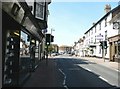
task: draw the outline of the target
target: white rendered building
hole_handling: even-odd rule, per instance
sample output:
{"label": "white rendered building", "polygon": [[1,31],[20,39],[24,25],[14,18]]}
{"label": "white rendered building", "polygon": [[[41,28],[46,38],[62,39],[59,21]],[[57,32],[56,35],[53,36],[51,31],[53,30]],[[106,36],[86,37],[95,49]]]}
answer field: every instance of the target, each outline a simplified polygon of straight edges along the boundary
{"label": "white rendered building", "polygon": [[[118,30],[114,30],[113,28],[113,24],[110,24],[109,22],[113,17],[115,12],[116,15],[120,10],[118,9],[120,9],[120,5],[115,8],[112,10],[111,9],[110,5],[106,5],[105,9],[106,13],[102,18],[95,23],[93,25],[90,29],[85,32],[85,38],[84,45],[86,48],[86,55],[99,57],[108,58],[109,58],[110,53],[109,52],[109,43],[108,38],[113,36],[117,34],[118,34]],[[101,43],[100,42],[104,43],[100,46]],[[102,48],[102,45],[104,45],[104,48]],[[108,45],[105,45],[106,44]]]}

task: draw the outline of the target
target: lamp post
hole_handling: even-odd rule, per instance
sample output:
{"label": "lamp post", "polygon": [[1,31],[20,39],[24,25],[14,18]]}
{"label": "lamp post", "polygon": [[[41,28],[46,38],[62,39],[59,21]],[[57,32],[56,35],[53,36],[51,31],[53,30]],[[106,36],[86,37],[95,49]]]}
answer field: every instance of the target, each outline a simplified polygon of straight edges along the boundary
{"label": "lamp post", "polygon": [[[52,31],[55,31],[55,29],[51,28],[51,32],[50,39],[50,44],[51,46],[51,41],[52,35]],[[50,52],[50,57],[51,55],[51,50]]]}
{"label": "lamp post", "polygon": [[102,50],[102,57],[104,60],[105,63],[105,53],[104,48],[105,50],[105,45],[103,35],[100,34],[96,36],[96,39],[99,40],[100,44],[101,42]]}

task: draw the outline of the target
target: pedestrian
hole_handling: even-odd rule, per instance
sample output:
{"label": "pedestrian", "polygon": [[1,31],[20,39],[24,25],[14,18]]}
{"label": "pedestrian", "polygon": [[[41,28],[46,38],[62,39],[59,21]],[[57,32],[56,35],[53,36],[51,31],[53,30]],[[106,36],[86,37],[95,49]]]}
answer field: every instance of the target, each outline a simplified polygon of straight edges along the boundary
{"label": "pedestrian", "polygon": [[30,52],[30,57],[31,63],[32,71],[34,71],[35,65],[35,46],[33,45],[31,45]]}
{"label": "pedestrian", "polygon": [[46,50],[46,63],[48,66],[48,52]]}

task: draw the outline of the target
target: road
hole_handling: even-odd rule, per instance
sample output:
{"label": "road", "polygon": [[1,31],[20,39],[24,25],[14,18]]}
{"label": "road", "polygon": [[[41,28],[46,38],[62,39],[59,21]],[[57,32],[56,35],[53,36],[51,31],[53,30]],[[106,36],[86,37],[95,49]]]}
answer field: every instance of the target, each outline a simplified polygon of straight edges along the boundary
{"label": "road", "polygon": [[72,57],[68,56],[58,56],[54,58],[56,61],[58,69],[64,76],[63,82],[63,86],[67,88],[65,89],[69,89],[71,87],[105,87],[105,89],[113,87],[118,87],[118,71],[113,70],[104,66],[91,62],[86,60]]}

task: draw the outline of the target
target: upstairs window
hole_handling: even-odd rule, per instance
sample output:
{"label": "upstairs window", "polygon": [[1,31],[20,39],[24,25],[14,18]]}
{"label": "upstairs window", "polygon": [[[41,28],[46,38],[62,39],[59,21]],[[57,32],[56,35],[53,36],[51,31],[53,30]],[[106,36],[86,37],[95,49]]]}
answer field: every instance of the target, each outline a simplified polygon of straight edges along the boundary
{"label": "upstairs window", "polygon": [[96,25],[95,27],[95,34],[96,32]]}
{"label": "upstairs window", "polygon": [[36,0],[36,4],[35,7],[36,5],[35,10],[35,17],[39,19],[44,20],[44,16],[45,8],[45,1],[43,0],[38,1],[40,0]]}
{"label": "upstairs window", "polygon": [[99,30],[101,30],[101,23],[99,23]]}
{"label": "upstairs window", "polygon": [[107,31],[105,31],[105,40],[107,40]]}
{"label": "upstairs window", "polygon": [[107,25],[107,18],[105,18],[105,28]]}

